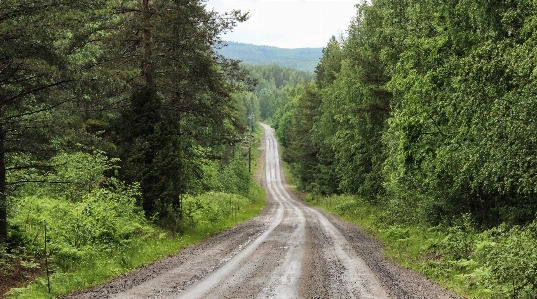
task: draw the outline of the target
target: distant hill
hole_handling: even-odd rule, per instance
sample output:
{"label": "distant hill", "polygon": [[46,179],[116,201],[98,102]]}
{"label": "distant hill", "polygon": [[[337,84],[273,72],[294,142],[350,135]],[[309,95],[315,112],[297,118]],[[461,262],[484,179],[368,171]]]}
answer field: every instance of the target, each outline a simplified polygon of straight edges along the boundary
{"label": "distant hill", "polygon": [[218,52],[226,58],[240,60],[247,64],[256,65],[265,65],[278,64],[282,66],[310,72],[313,72],[319,61],[322,56],[322,48],[310,48],[288,49],[266,46],[261,46],[232,42],[228,42],[228,46],[221,49]]}

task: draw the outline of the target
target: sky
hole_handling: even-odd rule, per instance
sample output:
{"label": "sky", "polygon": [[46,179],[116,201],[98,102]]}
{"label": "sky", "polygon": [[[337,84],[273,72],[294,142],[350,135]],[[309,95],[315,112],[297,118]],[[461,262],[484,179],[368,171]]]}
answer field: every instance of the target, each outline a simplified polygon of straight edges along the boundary
{"label": "sky", "polygon": [[357,11],[355,5],[361,0],[207,0],[206,5],[207,10],[214,10],[221,13],[235,9],[250,12],[250,19],[238,25],[233,31],[222,36],[224,40],[257,45],[263,45],[284,48],[321,48],[326,46],[332,35],[338,36],[345,33]]}

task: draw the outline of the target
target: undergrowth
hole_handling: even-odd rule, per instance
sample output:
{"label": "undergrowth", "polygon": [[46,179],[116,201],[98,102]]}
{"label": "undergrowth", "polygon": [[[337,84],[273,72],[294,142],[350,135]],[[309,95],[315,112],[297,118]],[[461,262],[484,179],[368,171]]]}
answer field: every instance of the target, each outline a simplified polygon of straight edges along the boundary
{"label": "undergrowth", "polygon": [[[104,187],[102,172],[116,169],[113,162],[100,154],[75,153],[58,155],[57,160],[61,160],[61,168],[53,174],[56,180],[79,180],[85,183],[61,188],[57,186],[28,186],[11,199],[9,239],[7,248],[0,248],[0,273],[7,273],[18,267],[26,268],[42,273],[25,286],[13,288],[3,296],[7,298],[54,298],[77,290],[90,288],[166,256],[177,254],[180,249],[184,248],[257,215],[265,205],[264,191],[248,172],[247,162],[242,159],[235,159],[222,168],[211,166],[215,173],[211,180],[215,190],[182,196],[183,217],[173,229],[166,229],[144,216],[137,203],[140,191],[138,185],[126,185],[112,178],[107,178]],[[256,167],[259,154],[256,146],[252,146],[252,168]],[[262,136],[262,130],[257,130],[255,145]]]}
{"label": "undergrowth", "polygon": [[[264,206],[264,202],[261,197],[254,201],[242,198],[240,206],[234,206],[238,211],[233,215],[223,215],[217,219],[201,211],[197,214],[199,218],[211,218],[213,221],[197,221],[195,225],[187,225],[182,234],[174,234],[156,227],[145,221],[134,222],[134,226],[138,227],[132,236],[117,243],[110,242],[99,245],[95,244],[72,247],[55,244],[55,235],[51,234],[49,242],[51,246],[47,254],[50,258],[50,278],[51,294],[48,293],[48,283],[46,275],[41,276],[24,288],[14,288],[5,296],[9,298],[54,298],[68,293],[75,290],[88,288],[97,285],[123,273],[128,272],[166,256],[177,254],[178,250],[194,244],[210,236],[257,215]],[[199,197],[206,199],[215,198],[224,194],[207,194]],[[43,269],[45,265],[42,259],[35,266]],[[231,194],[225,196],[234,200]],[[213,205],[215,209],[221,205]],[[33,204],[39,204],[35,199]],[[43,238],[42,234],[36,239]]]}

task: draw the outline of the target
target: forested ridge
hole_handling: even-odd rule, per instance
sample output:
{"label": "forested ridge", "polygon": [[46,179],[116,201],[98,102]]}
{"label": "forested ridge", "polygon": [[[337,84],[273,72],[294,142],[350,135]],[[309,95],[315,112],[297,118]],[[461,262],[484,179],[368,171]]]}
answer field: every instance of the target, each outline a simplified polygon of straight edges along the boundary
{"label": "forested ridge", "polygon": [[[416,251],[409,265],[471,297],[490,298],[535,298],[537,294],[536,236],[535,232],[537,205],[537,129],[535,119],[537,104],[536,74],[537,8],[535,1],[404,1],[378,0],[357,6],[357,13],[344,40],[333,38],[329,41],[317,66],[315,82],[296,87],[292,97],[283,97],[280,106],[268,118],[272,119],[284,148],[284,160],[290,164],[300,190],[309,192],[313,204],[321,202],[334,212],[353,218],[372,218],[370,225],[388,240],[387,246],[397,252]],[[420,244],[411,243],[419,239]]]}
{"label": "forested ridge", "polygon": [[204,2],[196,0],[143,1],[49,1],[1,0],[0,5],[0,251],[1,295],[18,280],[25,282],[31,273],[47,274],[29,286],[37,295],[25,295],[25,289],[15,289],[10,293],[12,297],[60,295],[77,288],[87,287],[174,251],[182,244],[197,240],[187,234],[205,236],[245,217],[262,206],[263,195],[248,171],[248,147],[254,141],[248,116],[256,113],[248,102],[236,95],[253,90],[255,83],[238,61],[225,58],[216,51],[224,45],[220,36],[248,18],[248,14],[237,11],[222,14],[206,10]]}
{"label": "forested ridge", "polygon": [[218,52],[224,56],[233,59],[241,60],[243,63],[251,65],[268,65],[277,64],[283,67],[291,68],[309,72],[313,72],[322,54],[322,48],[305,48],[289,49],[266,46],[255,45],[233,42],[226,42],[226,47],[221,48]]}

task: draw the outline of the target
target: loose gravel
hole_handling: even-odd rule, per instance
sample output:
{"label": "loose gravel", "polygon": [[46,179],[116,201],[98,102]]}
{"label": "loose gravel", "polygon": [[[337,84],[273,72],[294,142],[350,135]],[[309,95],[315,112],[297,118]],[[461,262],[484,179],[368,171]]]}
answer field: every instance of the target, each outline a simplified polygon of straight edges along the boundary
{"label": "loose gravel", "polygon": [[105,284],[89,290],[75,292],[63,298],[366,298],[458,298],[420,274],[401,267],[385,259],[381,246],[377,241],[363,233],[359,228],[323,211],[311,207],[301,202],[289,191],[281,172],[278,146],[272,129],[264,124],[265,138],[262,143],[264,159],[261,164],[265,173],[256,173],[256,177],[267,191],[267,206],[258,216],[221,233],[208,238],[199,244],[182,250],[175,256],[166,258],[114,279]]}

